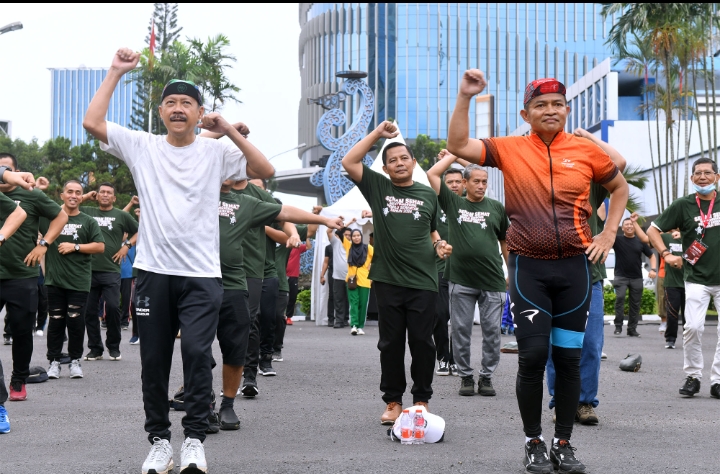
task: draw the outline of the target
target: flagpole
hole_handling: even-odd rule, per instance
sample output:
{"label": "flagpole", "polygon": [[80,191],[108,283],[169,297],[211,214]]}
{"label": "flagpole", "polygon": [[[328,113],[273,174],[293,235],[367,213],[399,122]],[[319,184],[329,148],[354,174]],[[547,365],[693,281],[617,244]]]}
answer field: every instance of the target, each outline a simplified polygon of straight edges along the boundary
{"label": "flagpole", "polygon": [[[152,26],[149,44],[149,68],[152,72],[153,65],[155,44],[155,42],[154,17],[152,21]],[[152,100],[152,75],[150,81],[150,87],[148,100],[149,102],[148,127],[148,133],[152,133],[152,107],[153,109]]]}

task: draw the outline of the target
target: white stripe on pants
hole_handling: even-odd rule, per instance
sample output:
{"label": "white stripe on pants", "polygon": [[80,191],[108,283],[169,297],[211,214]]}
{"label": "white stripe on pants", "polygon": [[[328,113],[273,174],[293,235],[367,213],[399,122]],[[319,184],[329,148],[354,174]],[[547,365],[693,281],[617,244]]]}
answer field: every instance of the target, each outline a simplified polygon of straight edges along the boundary
{"label": "white stripe on pants", "polygon": [[[704,365],[701,340],[705,325],[706,315],[711,295],[716,302],[720,302],[720,285],[708,286],[693,283],[685,282],[686,301],[685,308],[685,321],[683,336],[684,362],[684,371],[686,375],[701,379]],[[710,377],[711,384],[720,383],[720,325],[718,325],[718,343],[716,349]]]}

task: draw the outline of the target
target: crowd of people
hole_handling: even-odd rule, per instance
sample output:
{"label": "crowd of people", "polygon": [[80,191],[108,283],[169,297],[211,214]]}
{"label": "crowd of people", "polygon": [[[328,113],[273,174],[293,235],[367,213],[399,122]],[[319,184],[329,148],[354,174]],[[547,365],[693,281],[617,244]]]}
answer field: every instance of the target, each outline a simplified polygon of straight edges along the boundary
{"label": "crowd of people", "polygon": [[[459,375],[461,396],[496,396],[492,377],[500,361],[501,333],[515,332],[518,351],[516,394],[525,437],[523,464],[527,473],[586,473],[570,442],[574,421],[595,425],[604,332],[604,261],[615,250],[616,335],[622,334],[625,291],[630,289],[627,335],[636,337],[642,284],[642,254],[650,258],[650,278],[659,270],[663,281],[666,348],[674,349],[680,317],[684,318],[683,346],[685,379],[679,393],[690,397],[698,393],[704,364],[700,345],[710,296],[720,298],[720,212],[714,212],[718,167],[711,159],[699,158],[691,169],[695,193],[677,200],[643,232],[635,214],[621,223],[630,191],[622,173],[627,161],[612,147],[584,130],[564,132],[568,110],[564,85],[555,79],[538,79],[527,85],[521,116],[533,129],[528,136],[479,139],[469,138],[469,103],[487,85],[482,71],[469,70],[463,76],[449,128],[448,145],[427,174],[430,187],[412,180],[416,161],[409,146],[389,140],[381,151],[383,175],[362,163],[377,141],[397,137],[397,127],[386,120],[356,144],[342,160],[342,166],[370,205],[361,217],[373,217],[370,237],[341,218],[324,217],[320,206],[308,212],[280,203],[266,189],[274,170],[263,154],[248,141],[249,127],[230,123],[217,113],[204,113],[202,93],[191,81],[171,80],[162,91],[159,113],[168,132],[164,137],[126,129],[105,119],[115,85],[138,64],[139,54],[122,47],[89,106],[83,124],[105,150],[125,162],[132,174],[138,193],[124,210],[116,209],[114,184],[104,182],[88,194],[76,179],[62,183],[61,207],[40,191],[48,181],[23,172],[12,154],[0,153],[0,302],[7,310],[6,335],[12,338],[12,372],[8,394],[0,363],[0,432],[11,430],[4,402],[25,400],[34,336],[44,329],[43,304],[47,305],[47,377],[57,379],[67,358],[70,378],[83,378],[82,361],[121,360],[120,340],[131,313],[133,344],[140,344],[142,395],[150,451],[141,468],[144,474],[166,473],[174,468],[168,401],[170,368],[177,336],[182,354],[183,385],[176,398],[184,408],[180,473],[208,472],[203,443],[207,434],[241,427],[233,406],[236,396],[258,396],[258,375],[275,376],[274,362],[282,361],[285,327],[291,324],[298,292],[299,262],[321,224],[329,235],[319,282],[328,286],[328,326],[349,327],[351,335],[363,335],[371,291],[377,301],[383,424],[394,424],[401,414],[406,389],[405,348],[409,346],[412,403],[429,412],[434,375]],[[549,450],[540,428],[545,374],[555,426]],[[502,169],[505,180],[505,204],[488,197],[488,173],[483,166]],[[222,355],[222,390],[219,409],[212,389],[214,360],[211,347],[217,337]],[[471,339],[477,309],[482,340],[477,380],[471,361]],[[710,395],[720,399],[720,342],[710,374]],[[88,352],[82,356],[86,331]]]}

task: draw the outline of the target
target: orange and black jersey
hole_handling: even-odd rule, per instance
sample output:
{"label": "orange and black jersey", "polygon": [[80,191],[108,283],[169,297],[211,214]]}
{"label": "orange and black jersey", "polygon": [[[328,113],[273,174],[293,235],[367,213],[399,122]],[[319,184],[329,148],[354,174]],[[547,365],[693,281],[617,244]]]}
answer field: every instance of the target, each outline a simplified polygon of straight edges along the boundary
{"label": "orange and black jersey", "polygon": [[565,132],[559,132],[548,147],[536,134],[520,137],[516,136],[484,139],[484,153],[479,164],[497,168],[503,171],[505,184],[506,211],[512,223],[507,233],[507,243],[509,251],[531,258],[544,259],[560,259],[582,254],[592,242],[592,235],[587,221],[592,211],[589,199],[591,182],[605,184],[612,180],[619,172],[617,167],[603,150],[591,141]]}

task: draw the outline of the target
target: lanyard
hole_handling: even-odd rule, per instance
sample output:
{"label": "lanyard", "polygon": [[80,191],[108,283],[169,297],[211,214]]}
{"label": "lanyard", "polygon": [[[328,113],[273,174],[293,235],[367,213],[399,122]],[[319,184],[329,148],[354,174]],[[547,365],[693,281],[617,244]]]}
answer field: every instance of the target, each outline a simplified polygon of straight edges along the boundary
{"label": "lanyard", "polygon": [[705,231],[709,223],[712,216],[712,211],[715,200],[717,196],[717,192],[714,191],[713,198],[710,202],[707,215],[703,213],[701,206],[700,199],[696,193],[696,201],[699,209],[703,231],[701,238],[701,241],[704,237]]}

